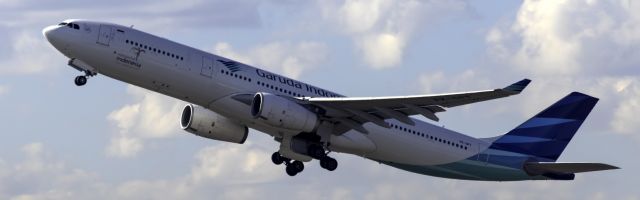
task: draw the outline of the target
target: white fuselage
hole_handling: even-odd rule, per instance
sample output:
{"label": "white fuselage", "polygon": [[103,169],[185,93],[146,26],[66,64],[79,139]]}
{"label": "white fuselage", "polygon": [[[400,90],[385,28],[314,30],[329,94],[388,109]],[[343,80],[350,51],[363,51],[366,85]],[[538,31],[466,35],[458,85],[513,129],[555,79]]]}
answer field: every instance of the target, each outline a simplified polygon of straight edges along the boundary
{"label": "white fuselage", "polygon": [[[234,119],[252,128],[276,137],[288,134],[298,134],[287,130],[269,126],[261,120],[251,116],[250,106],[229,97],[236,94],[253,94],[263,92],[292,97],[339,96],[335,93],[289,78],[236,62],[240,66],[241,70],[223,64],[232,60],[186,46],[134,29],[114,24],[93,22],[80,20],[69,20],[81,25],[79,30],[53,26],[46,29],[50,42],[67,57],[79,60],[86,64],[83,68],[141,87],[207,108],[226,117]],[[363,134],[353,129],[341,135],[331,135],[330,142],[335,145],[335,151],[353,154],[380,161],[417,165],[436,165],[450,163],[466,159],[479,153],[489,147],[487,142],[418,120],[414,119],[415,127],[393,120],[386,120],[387,123],[393,124],[391,128],[384,128],[372,123],[362,125],[369,133]],[[369,146],[369,148],[356,148],[357,145]]]}

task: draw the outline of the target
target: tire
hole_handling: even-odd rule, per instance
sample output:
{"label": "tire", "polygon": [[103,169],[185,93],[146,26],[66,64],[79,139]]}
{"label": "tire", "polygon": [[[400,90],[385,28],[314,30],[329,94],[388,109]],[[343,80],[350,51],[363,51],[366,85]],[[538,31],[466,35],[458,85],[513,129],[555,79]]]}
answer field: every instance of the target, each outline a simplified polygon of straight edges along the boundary
{"label": "tire", "polygon": [[77,76],[74,81],[75,85],[80,86],[82,86],[86,84],[87,82],[87,78],[84,76]]}
{"label": "tire", "polygon": [[295,161],[293,162],[288,166],[292,166],[297,172],[298,173],[303,171],[304,169],[304,164],[300,161]]}
{"label": "tire", "polygon": [[274,152],[271,157],[272,162],[276,165],[279,165],[283,163],[284,161],[283,157],[277,152]]}
{"label": "tire", "polygon": [[325,163],[323,168],[324,168],[330,171],[333,171],[337,169],[338,164],[337,160],[333,158],[327,157],[328,158],[324,159]]}
{"label": "tire", "polygon": [[288,165],[285,169],[287,174],[290,176],[294,176],[298,173],[299,173],[293,165]]}

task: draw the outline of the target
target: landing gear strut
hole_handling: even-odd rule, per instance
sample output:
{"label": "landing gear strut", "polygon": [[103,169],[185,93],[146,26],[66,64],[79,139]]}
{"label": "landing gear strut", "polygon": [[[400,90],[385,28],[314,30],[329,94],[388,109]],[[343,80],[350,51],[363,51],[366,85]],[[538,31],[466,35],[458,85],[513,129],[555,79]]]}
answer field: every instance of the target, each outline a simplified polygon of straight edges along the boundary
{"label": "landing gear strut", "polygon": [[97,74],[96,70],[87,64],[77,59],[73,58],[69,60],[68,65],[84,73],[86,75],[83,75],[75,77],[74,82],[76,86],[82,86],[86,84],[88,78],[97,75]]}

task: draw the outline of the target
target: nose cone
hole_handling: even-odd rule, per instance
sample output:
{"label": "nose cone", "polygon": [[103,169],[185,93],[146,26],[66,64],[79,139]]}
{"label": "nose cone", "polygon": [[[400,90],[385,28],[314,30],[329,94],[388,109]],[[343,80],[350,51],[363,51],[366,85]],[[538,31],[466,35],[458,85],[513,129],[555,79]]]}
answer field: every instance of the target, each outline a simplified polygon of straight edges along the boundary
{"label": "nose cone", "polygon": [[64,36],[64,30],[60,30],[65,27],[58,26],[52,25],[54,26],[49,26],[43,29],[42,32],[44,36],[52,46],[64,54],[68,53],[68,43]]}
{"label": "nose cone", "polygon": [[57,37],[56,31],[58,27],[59,26],[49,26],[45,28],[42,31],[43,34],[48,41],[53,44],[55,43],[55,41],[59,40],[59,37]]}

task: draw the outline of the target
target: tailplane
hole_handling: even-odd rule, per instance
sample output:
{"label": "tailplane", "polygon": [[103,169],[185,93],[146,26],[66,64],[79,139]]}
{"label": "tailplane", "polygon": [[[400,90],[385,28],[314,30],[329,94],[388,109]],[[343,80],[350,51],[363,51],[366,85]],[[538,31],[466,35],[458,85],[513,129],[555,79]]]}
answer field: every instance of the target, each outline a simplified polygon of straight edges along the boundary
{"label": "tailplane", "polygon": [[552,162],[556,161],[579,128],[598,101],[598,99],[578,92],[573,92],[555,103],[511,131],[495,140],[489,148],[493,149],[507,151],[527,155],[532,157],[541,162]]}

